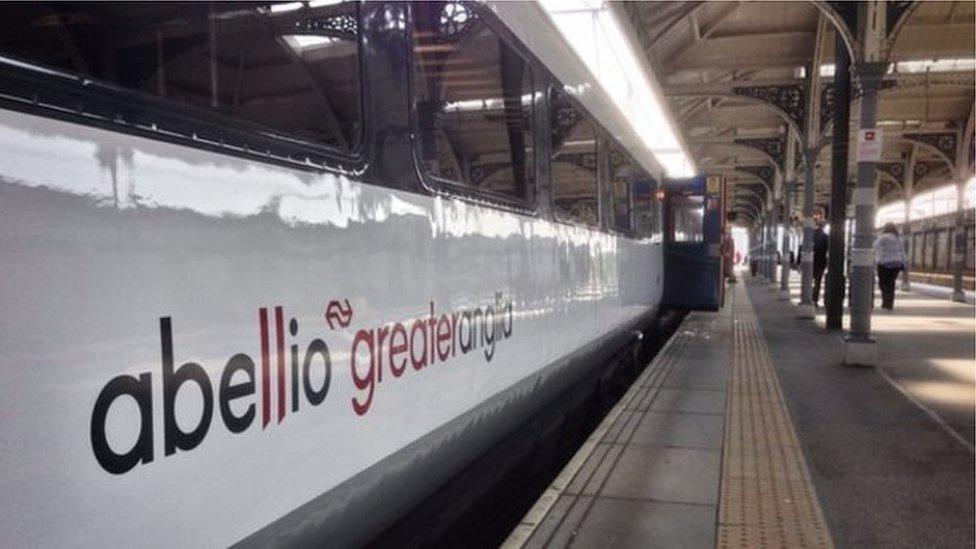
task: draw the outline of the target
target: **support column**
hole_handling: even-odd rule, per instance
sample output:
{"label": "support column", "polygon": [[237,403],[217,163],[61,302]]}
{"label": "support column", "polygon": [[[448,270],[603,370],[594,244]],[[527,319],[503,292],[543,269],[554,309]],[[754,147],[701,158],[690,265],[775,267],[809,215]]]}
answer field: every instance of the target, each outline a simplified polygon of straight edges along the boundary
{"label": "support column", "polygon": [[963,277],[965,270],[965,259],[967,251],[965,212],[965,187],[967,182],[972,175],[969,169],[968,160],[968,152],[972,146],[972,138],[976,121],[976,105],[972,106],[962,133],[957,140],[959,147],[956,154],[956,165],[954,171],[957,182],[957,207],[955,229],[955,242],[953,254],[953,287],[952,300],[965,303],[965,296],[963,285]]}
{"label": "support column", "polygon": [[791,266],[789,261],[790,235],[793,195],[795,188],[795,149],[794,144],[795,134],[791,126],[787,133],[787,148],[785,158],[786,165],[782,196],[782,219],[780,225],[783,231],[781,242],[781,249],[779,299],[789,301],[791,297],[789,287]]}
{"label": "support column", "polygon": [[763,205],[763,210],[759,228],[758,253],[759,263],[758,274],[761,280],[766,281],[768,273],[766,262],[767,256],[767,238],[768,212],[765,202]]}
{"label": "support column", "polygon": [[760,272],[759,266],[761,265],[759,261],[760,257],[761,229],[762,225],[761,212],[757,212],[758,216],[753,224],[750,243],[750,263],[749,267],[750,271],[750,276],[752,276],[751,266],[751,262],[755,260],[757,267],[756,272],[756,276],[759,276]]}
{"label": "support column", "polygon": [[911,291],[910,270],[914,268],[913,260],[915,253],[910,221],[911,203],[914,192],[914,172],[917,148],[913,145],[909,154],[909,160],[906,166],[905,177],[903,189],[903,193],[906,210],[905,223],[902,237],[905,241],[906,251],[906,268],[901,274],[901,291]]}
{"label": "support column", "polygon": [[816,176],[815,167],[819,151],[820,135],[820,106],[821,84],[819,67],[822,63],[824,41],[827,36],[828,22],[824,15],[820,13],[819,17],[812,61],[807,69],[808,80],[806,110],[805,147],[803,151],[806,170],[804,176],[804,186],[802,212],[803,224],[802,242],[800,248],[800,300],[797,312],[799,318],[814,319],[816,312],[812,300],[813,264],[813,235],[814,231],[813,218],[816,194]]}
{"label": "support column", "polygon": [[[877,353],[875,341],[871,336],[871,319],[874,297],[874,280],[876,265],[874,252],[876,200],[876,160],[858,161],[857,168],[857,180],[854,192],[855,220],[851,259],[850,329],[846,337],[845,364],[875,366],[877,362]],[[860,130],[875,130],[877,107],[877,92],[887,68],[885,63],[864,63],[859,66],[857,72],[862,95],[860,101]]]}
{"label": "support column", "polygon": [[770,211],[768,228],[767,249],[767,280],[772,287],[776,284],[776,249],[777,251],[776,236],[779,219],[779,209],[774,196],[773,202],[770,206]]}
{"label": "support column", "polygon": [[804,175],[803,228],[800,263],[801,285],[800,302],[797,316],[801,318],[815,318],[815,309],[812,302],[813,263],[813,238],[814,228],[813,219],[815,196],[815,151],[808,149],[804,152],[806,156],[806,171]]}
{"label": "support column", "polygon": [[963,287],[963,277],[965,269],[966,242],[965,223],[964,194],[966,181],[957,172],[957,204],[956,219],[954,233],[954,243],[952,260],[953,270],[953,291],[950,299],[957,302],[965,303],[965,295]]}
{"label": "support column", "polygon": [[833,114],[833,123],[830,206],[829,217],[830,226],[828,256],[828,270],[826,274],[826,288],[824,294],[826,313],[826,329],[831,330],[841,330],[843,325],[843,305],[845,285],[844,263],[845,259],[845,244],[846,198],[850,97],[850,59],[846,44],[838,32],[835,36],[835,108]]}
{"label": "support column", "polygon": [[[874,297],[874,275],[876,268],[873,246],[875,238],[875,218],[877,193],[875,175],[877,158],[866,154],[858,154],[857,179],[854,195],[855,217],[854,239],[852,244],[851,265],[850,328],[845,338],[845,365],[877,366],[877,345],[871,334],[871,319]],[[860,91],[860,130],[876,131],[877,92],[882,82],[887,66],[883,61],[886,20],[885,1],[872,1],[859,5],[859,32],[863,48],[864,60],[857,68]]]}
{"label": "support column", "polygon": [[789,287],[790,279],[790,264],[789,260],[790,238],[791,204],[795,182],[789,180],[784,182],[782,215],[783,215],[780,225],[783,232],[781,239],[781,255],[780,262],[779,299],[786,301],[790,300],[790,291]]}
{"label": "support column", "polygon": [[[910,224],[906,222],[904,225],[901,236],[903,240],[903,248],[905,256],[905,268],[901,274],[901,278],[900,289],[907,292],[911,290],[911,283],[909,273],[912,267],[911,264],[914,251],[912,247],[912,233]],[[906,213],[908,202],[906,199]]]}
{"label": "support column", "polygon": [[768,258],[768,228],[769,212],[766,204],[764,202],[763,207],[763,214],[760,229],[760,256],[759,273],[762,280],[767,282],[768,278],[768,266],[767,262]]}

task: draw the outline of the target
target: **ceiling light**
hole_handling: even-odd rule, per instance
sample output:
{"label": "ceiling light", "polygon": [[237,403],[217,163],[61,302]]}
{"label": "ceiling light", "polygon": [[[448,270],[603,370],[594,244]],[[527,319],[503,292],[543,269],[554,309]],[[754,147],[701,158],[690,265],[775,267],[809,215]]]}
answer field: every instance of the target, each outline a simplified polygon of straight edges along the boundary
{"label": "ceiling light", "polygon": [[695,167],[683,144],[676,125],[671,118],[667,102],[656,81],[625,29],[625,24],[608,0],[539,0],[540,4],[566,42],[575,52],[595,79],[627,120],[640,139],[645,143],[669,177],[689,177],[695,174]]}

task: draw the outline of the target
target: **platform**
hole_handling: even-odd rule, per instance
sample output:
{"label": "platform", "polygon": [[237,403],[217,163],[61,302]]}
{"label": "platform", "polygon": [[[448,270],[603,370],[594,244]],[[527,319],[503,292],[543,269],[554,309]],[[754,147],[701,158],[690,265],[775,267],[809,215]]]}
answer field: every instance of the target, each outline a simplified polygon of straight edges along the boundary
{"label": "platform", "polygon": [[[778,299],[778,291],[750,282],[733,287],[725,308],[717,313],[692,313],[508,538],[505,547],[693,547],[972,546],[974,542],[974,455],[972,451],[973,400],[954,400],[955,417],[912,394],[903,368],[913,369],[921,388],[949,374],[940,361],[965,361],[972,370],[973,350],[960,343],[925,345],[917,342],[929,329],[944,336],[947,327],[931,320],[890,322],[912,334],[880,354],[891,366],[873,369],[843,367],[840,333],[827,332],[813,322],[795,318],[795,307]],[[956,372],[956,391],[976,391],[971,379]],[[907,313],[911,296],[901,302]],[[969,427],[963,420],[967,401]],[[967,307],[947,302],[946,307]]]}

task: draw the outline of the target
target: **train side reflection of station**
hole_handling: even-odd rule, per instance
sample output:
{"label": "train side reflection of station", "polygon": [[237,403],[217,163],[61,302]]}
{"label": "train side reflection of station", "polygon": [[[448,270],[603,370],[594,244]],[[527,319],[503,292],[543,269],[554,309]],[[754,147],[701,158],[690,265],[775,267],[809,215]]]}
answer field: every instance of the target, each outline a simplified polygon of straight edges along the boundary
{"label": "train side reflection of station", "polygon": [[19,2],[0,4],[0,543],[4,547],[533,547],[974,547],[976,540],[976,5],[971,1],[624,1],[613,0],[262,1],[254,2]]}

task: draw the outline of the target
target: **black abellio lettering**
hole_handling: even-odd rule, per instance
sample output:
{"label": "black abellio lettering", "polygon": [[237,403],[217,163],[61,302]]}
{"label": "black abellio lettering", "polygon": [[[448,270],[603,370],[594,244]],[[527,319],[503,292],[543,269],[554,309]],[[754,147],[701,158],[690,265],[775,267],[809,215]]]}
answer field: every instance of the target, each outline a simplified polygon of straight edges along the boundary
{"label": "black abellio lettering", "polygon": [[[102,389],[96,401],[91,418],[90,435],[93,451],[98,462],[107,471],[114,474],[123,474],[139,463],[149,463],[153,461],[153,433],[151,375],[143,372],[138,379],[129,375],[121,375],[114,378]],[[119,397],[125,395],[132,397],[138,405],[140,416],[140,434],[134,446],[124,454],[116,454],[108,444],[105,428],[107,414],[113,402]]]}
{"label": "black abellio lettering", "polygon": [[[139,464],[150,464],[154,458],[153,390],[151,373],[145,372],[137,376],[121,375],[110,380],[101,390],[93,407],[90,428],[90,439],[95,457],[101,467],[111,474],[124,474]],[[179,451],[193,450],[203,442],[211,426],[214,410],[213,385],[204,368],[199,363],[187,362],[175,368],[171,317],[161,317],[159,321],[163,399],[164,439],[164,455],[169,456]],[[217,398],[221,418],[228,431],[235,434],[243,432],[253,425],[257,414],[258,401],[250,402],[242,414],[235,416],[231,402],[256,394],[258,385],[255,361],[248,354],[238,353],[230,358],[221,372]],[[303,361],[301,383],[298,375],[299,353],[297,345],[291,345],[292,361],[291,389],[293,413],[299,410],[298,395],[303,393],[310,404],[316,406],[325,400],[330,388],[332,363],[328,346],[320,339],[314,339],[307,347]],[[109,411],[115,401],[124,396],[134,399],[139,409],[140,429],[138,439],[126,453],[118,453],[109,446],[106,430],[106,422]],[[179,390],[187,384],[195,384],[203,396],[203,410],[197,425],[185,433],[176,422],[176,397]],[[321,387],[312,387],[311,370],[320,364],[324,369],[324,380]],[[288,330],[294,338],[298,330],[297,321],[292,318]],[[238,371],[245,373],[245,380],[234,383],[233,378]]]}
{"label": "black abellio lettering", "polygon": [[[256,415],[255,403],[249,404],[245,413],[241,416],[234,416],[229,403],[233,400],[247,396],[255,393],[254,362],[248,355],[240,353],[233,356],[228,362],[221,376],[219,400],[220,410],[223,421],[228,430],[234,433],[239,433],[247,429],[253,421]],[[247,382],[231,385],[233,374],[237,371],[242,371],[246,373],[248,378]]]}
{"label": "black abellio lettering", "polygon": [[[328,347],[325,342],[319,339],[315,339],[309,345],[305,357],[303,367],[303,381],[305,394],[308,401],[313,405],[317,405],[324,401],[328,393],[331,380],[331,370],[332,368],[330,355]],[[322,387],[317,390],[312,387],[310,375],[313,358],[317,355],[321,356],[325,372],[324,381]]]}
{"label": "black abellio lettering", "polygon": [[[173,367],[173,359],[171,323],[169,317],[160,318],[160,333],[161,337],[164,410],[165,455],[174,454],[177,448],[184,451],[193,449],[202,442],[209,429],[213,411],[213,402],[212,385],[204,369],[198,364],[190,362],[182,365],[174,372]],[[181,385],[191,380],[198,385],[204,400],[202,416],[197,426],[188,433],[181,431],[175,416],[175,402],[177,393]]]}

